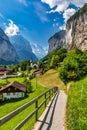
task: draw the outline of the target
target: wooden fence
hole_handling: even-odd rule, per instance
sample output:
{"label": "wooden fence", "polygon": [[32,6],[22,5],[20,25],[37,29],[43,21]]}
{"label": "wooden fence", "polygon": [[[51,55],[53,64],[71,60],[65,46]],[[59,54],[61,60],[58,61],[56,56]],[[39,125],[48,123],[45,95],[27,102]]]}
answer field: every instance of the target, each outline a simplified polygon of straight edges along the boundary
{"label": "wooden fence", "polygon": [[[34,99],[20,107],[14,111],[7,115],[1,118],[0,119],[0,127],[2,125],[11,119],[15,116],[22,112],[24,110],[28,107],[29,107],[33,104],[35,103],[35,108],[33,112],[29,115],[21,122],[14,128],[14,130],[18,130],[32,117],[35,113],[36,117],[36,122],[38,119],[38,110],[43,106],[41,105],[45,105],[46,108],[48,98],[50,101],[51,97],[52,97],[57,93],[58,89],[59,88],[55,87],[53,88],[52,88],[48,90]],[[40,103],[42,104],[38,105],[38,100],[42,97],[44,97],[44,100]]]}

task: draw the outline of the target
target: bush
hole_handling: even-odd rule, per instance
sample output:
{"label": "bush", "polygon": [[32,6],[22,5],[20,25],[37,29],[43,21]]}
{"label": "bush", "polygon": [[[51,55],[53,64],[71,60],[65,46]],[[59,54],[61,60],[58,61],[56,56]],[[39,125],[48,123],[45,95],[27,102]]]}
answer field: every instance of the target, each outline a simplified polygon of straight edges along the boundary
{"label": "bush", "polygon": [[65,59],[62,65],[61,66],[59,72],[60,70],[60,77],[63,81],[64,83],[68,83],[66,82],[74,80],[79,79],[79,65],[77,61],[71,57],[72,58],[69,57],[65,58]]}
{"label": "bush", "polygon": [[79,66],[80,70],[80,74],[82,77],[86,75],[87,75],[87,50],[85,51],[84,51],[80,58]]}
{"label": "bush", "polygon": [[58,63],[62,62],[66,56],[67,52],[67,50],[63,48],[62,49],[56,50],[52,52],[49,58],[48,63],[49,68],[56,68],[58,65]]}
{"label": "bush", "polygon": [[30,79],[29,79],[26,77],[24,77],[24,83],[27,89],[27,93],[31,93],[33,89],[31,83]]}
{"label": "bush", "polygon": [[81,71],[80,66],[82,66],[83,62],[80,62],[83,60],[79,59],[83,56],[83,54],[80,50],[76,49],[75,50],[71,50],[73,51],[68,52],[67,56],[64,60],[61,66],[59,72],[60,70],[60,78],[64,81],[62,82],[66,83],[70,81],[77,80],[83,77],[82,76],[81,74],[83,70],[83,67]]}

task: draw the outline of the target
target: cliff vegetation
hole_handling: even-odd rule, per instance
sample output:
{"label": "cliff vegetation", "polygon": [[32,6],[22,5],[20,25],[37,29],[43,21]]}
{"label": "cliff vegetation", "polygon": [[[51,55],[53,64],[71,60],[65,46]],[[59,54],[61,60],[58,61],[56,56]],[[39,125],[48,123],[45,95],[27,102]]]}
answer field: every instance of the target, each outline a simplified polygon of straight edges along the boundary
{"label": "cliff vegetation", "polygon": [[67,22],[68,23],[74,20],[79,18],[81,15],[86,14],[87,16],[87,3],[83,6],[84,7],[80,9],[72,16],[70,18]]}

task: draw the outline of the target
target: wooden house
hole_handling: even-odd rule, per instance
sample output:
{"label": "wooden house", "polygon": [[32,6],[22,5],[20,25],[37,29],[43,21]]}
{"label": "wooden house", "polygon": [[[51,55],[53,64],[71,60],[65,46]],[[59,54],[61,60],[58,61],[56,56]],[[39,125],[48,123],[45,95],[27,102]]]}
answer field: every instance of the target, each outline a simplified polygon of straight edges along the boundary
{"label": "wooden house", "polygon": [[11,71],[9,70],[7,71],[0,71],[0,77],[8,75],[11,75]]}
{"label": "wooden house", "polygon": [[2,66],[0,66],[0,77],[8,75],[11,75],[12,74],[12,70],[6,70],[8,69]]}
{"label": "wooden house", "polygon": [[18,82],[14,81],[15,82],[12,82],[5,86],[0,89],[0,99],[4,100],[8,99],[12,99],[21,98],[25,96],[26,91],[26,87],[22,84]]}

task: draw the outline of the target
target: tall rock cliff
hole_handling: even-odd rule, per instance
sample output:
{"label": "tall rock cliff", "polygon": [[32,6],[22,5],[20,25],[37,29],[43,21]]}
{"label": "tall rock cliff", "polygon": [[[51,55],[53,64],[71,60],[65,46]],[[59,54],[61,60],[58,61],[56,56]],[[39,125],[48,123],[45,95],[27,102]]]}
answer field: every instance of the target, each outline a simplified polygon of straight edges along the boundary
{"label": "tall rock cliff", "polygon": [[63,30],[53,35],[48,41],[49,47],[48,51],[49,53],[58,48],[58,49],[61,48],[65,48],[66,47],[66,43],[65,34],[66,34],[65,30]]}
{"label": "tall rock cliff", "polygon": [[65,31],[61,31],[57,33],[48,40],[49,46],[49,52],[51,52],[56,49],[59,48],[68,48],[70,50],[75,48],[76,47],[82,50],[87,50],[87,4],[86,4],[83,6],[84,7],[79,10],[71,17],[70,18],[67,22],[66,27],[66,31],[64,32]]}
{"label": "tall rock cliff", "polygon": [[82,8],[77,12],[67,21],[66,28],[66,42],[67,46],[70,50],[75,48],[76,47],[82,50],[87,50],[87,4],[85,4],[83,8]]}
{"label": "tall rock cliff", "polygon": [[10,42],[7,36],[1,28],[0,29],[0,64],[7,64],[18,63],[18,57],[16,52],[14,48]]}
{"label": "tall rock cliff", "polygon": [[22,35],[18,34],[20,35],[16,35],[12,37],[10,37],[10,40],[12,44],[16,50],[20,61],[23,60],[30,60],[37,61],[38,59],[34,53],[33,54],[32,49],[29,41],[25,39]]}

